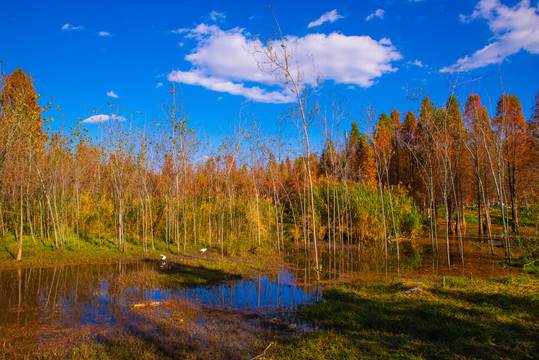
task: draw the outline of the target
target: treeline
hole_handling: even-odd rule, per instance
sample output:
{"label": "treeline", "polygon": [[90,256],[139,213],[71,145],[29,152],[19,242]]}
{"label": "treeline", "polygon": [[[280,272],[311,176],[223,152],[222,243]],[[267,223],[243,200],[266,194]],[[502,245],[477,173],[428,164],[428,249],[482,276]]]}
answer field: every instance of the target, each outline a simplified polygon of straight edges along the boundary
{"label": "treeline", "polygon": [[207,246],[219,249],[222,254],[281,250],[290,246],[314,250],[317,259],[320,246],[334,253],[346,246],[383,249],[387,259],[389,243],[395,244],[398,259],[400,236],[409,236],[424,223],[430,229],[433,251],[438,252],[437,217],[444,216],[448,265],[449,265],[449,233],[458,232],[462,260],[462,230],[465,225],[464,209],[471,204],[476,206],[481,223],[479,230],[489,233],[490,245],[494,246],[490,213],[492,206],[500,207],[506,253],[510,256],[509,234],[518,232],[518,205],[536,197],[538,183],[539,97],[532,118],[526,121],[518,97],[503,94],[500,98],[495,115],[491,118],[477,95],[471,94],[463,109],[452,95],[444,106],[436,106],[426,97],[418,113],[408,112],[403,116],[397,109],[378,117],[370,116],[361,123],[370,125],[365,133],[360,132],[357,121],[345,136],[323,131],[320,156],[312,151],[309,134],[321,115],[320,107],[302,91],[296,91],[298,102],[288,114],[297,123],[298,135],[293,149],[300,152],[293,158],[284,138],[262,133],[255,123],[239,128],[223,140],[217,151],[204,147],[204,142],[190,126],[173,87],[171,91],[172,104],[166,110],[166,120],[150,131],[137,129],[117,116],[111,116],[102,125],[102,139],[98,142],[90,140],[82,123],[69,132],[44,132],[42,113],[31,79],[20,68],[2,79],[0,102],[0,225],[3,241],[18,241],[17,259],[21,259],[23,246],[41,242],[57,249],[79,249],[81,240],[100,244],[112,241],[119,250],[127,252],[136,245],[146,253],[166,247],[179,253],[188,248]]}
{"label": "treeline", "polygon": [[[471,205],[477,208],[478,230],[479,234],[487,233],[492,251],[494,247],[491,210],[494,205],[500,209],[504,243],[507,256],[511,258],[509,233],[519,234],[518,208],[523,204],[536,203],[539,181],[539,91],[531,119],[526,121],[519,98],[515,95],[502,94],[498,100],[495,114],[491,117],[477,94],[470,94],[463,108],[452,94],[444,106],[435,107],[427,96],[423,99],[418,114],[407,112],[401,124],[399,111],[393,109],[390,115],[382,114],[377,124],[372,142],[379,163],[378,173],[385,174],[387,185],[402,184],[409,187],[414,198],[422,203],[430,219],[431,234],[436,234],[437,223],[431,220],[438,218],[438,205],[442,206],[447,243],[449,234],[458,233],[460,251],[462,260],[462,232],[466,225],[464,213],[465,208]],[[449,249],[447,253],[449,264]]]}

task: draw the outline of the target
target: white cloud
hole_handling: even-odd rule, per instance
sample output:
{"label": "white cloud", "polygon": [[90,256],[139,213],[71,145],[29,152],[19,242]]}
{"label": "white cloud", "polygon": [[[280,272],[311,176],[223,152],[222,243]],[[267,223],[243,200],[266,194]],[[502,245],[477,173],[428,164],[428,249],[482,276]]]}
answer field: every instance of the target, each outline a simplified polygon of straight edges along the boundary
{"label": "white cloud", "polygon": [[100,36],[105,37],[109,37],[112,35],[109,32],[101,31],[97,34]]}
{"label": "white cloud", "polygon": [[471,21],[470,16],[467,16],[463,14],[459,14],[459,20],[463,23],[469,23]]}
{"label": "white cloud", "polygon": [[94,115],[82,121],[84,123],[94,124],[98,123],[102,123],[113,120],[118,121],[125,121],[125,118],[120,116],[115,115],[111,115],[99,114],[98,115]]}
{"label": "white cloud", "polygon": [[118,98],[119,96],[112,91],[108,91],[110,92],[107,92],[107,96],[114,98]]}
{"label": "white cloud", "polygon": [[[242,29],[236,28],[226,31],[214,26],[200,24],[194,29],[181,31],[187,37],[197,39],[197,47],[184,58],[191,63],[191,69],[187,71],[172,71],[168,76],[169,81],[201,86],[214,91],[240,95],[259,102],[286,103],[294,100],[293,95],[275,78],[280,76],[279,72],[268,73],[270,69],[265,56],[255,49],[265,51],[269,45],[282,60],[283,53],[280,40],[264,45],[259,40],[248,38],[249,34]],[[391,63],[403,57],[387,38],[377,41],[368,36],[348,36],[338,33],[324,34],[314,33],[302,37],[286,36],[284,45],[295,57],[291,69],[296,75],[301,72],[304,84],[315,85],[320,74],[323,79],[332,80],[336,83],[368,87],[372,85],[375,79],[386,73],[397,71]],[[259,64],[265,71],[261,71]]]}
{"label": "white cloud", "polygon": [[313,27],[318,26],[326,22],[328,22],[332,23],[344,17],[340,15],[339,15],[336,9],[333,10],[325,13],[324,13],[321,17],[314,21],[308,24],[308,28],[312,28]]}
{"label": "white cloud", "polygon": [[226,19],[226,15],[223,13],[218,12],[214,10],[214,11],[211,12],[210,15],[211,20],[218,22],[219,21],[223,21]]}
{"label": "white cloud", "polygon": [[285,103],[292,102],[293,100],[292,94],[285,94],[280,91],[267,91],[257,86],[247,87],[241,83],[236,83],[229,80],[221,79],[206,75],[200,72],[194,71],[187,72],[179,71],[172,71],[168,76],[168,80],[193,85],[198,85],[210,90],[227,93],[234,95],[241,95],[255,101],[267,103]]}
{"label": "white cloud", "polygon": [[156,88],[162,87],[163,85],[162,81],[161,83],[160,81],[158,84],[157,82]]}
{"label": "white cloud", "polygon": [[64,31],[75,30],[84,30],[84,26],[72,26],[71,24],[67,23],[60,28]]}
{"label": "white cloud", "polygon": [[378,18],[383,19],[383,18],[385,14],[385,10],[381,9],[377,9],[374,13],[371,14],[366,17],[366,21],[369,21],[375,18],[375,17]]}
{"label": "white cloud", "polygon": [[488,25],[493,34],[493,41],[481,49],[472,54],[459,59],[454,65],[443,68],[441,72],[468,71],[502,61],[509,56],[519,52],[524,49],[532,54],[539,54],[539,8],[532,7],[529,0],[523,0],[512,8],[502,4],[499,0],[480,0],[476,6],[474,11],[469,17],[461,16],[461,21],[467,22],[476,19],[483,19],[487,20]]}
{"label": "white cloud", "polygon": [[422,62],[419,60],[413,60],[415,61],[408,62],[408,64],[413,65],[420,67],[424,67],[424,63],[423,65]]}

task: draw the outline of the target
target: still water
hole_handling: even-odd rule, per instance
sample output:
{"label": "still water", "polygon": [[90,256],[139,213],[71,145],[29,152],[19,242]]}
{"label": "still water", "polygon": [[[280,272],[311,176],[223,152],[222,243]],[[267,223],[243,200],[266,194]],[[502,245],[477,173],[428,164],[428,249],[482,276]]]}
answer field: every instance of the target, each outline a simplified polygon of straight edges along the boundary
{"label": "still water", "polygon": [[[388,256],[386,262],[383,248],[371,248],[367,249],[344,243],[338,244],[319,243],[319,257],[320,280],[324,283],[346,283],[354,279],[377,280],[405,277],[415,277],[430,276],[434,277],[451,276],[486,279],[492,279],[504,276],[518,274],[518,268],[504,265],[505,253],[499,237],[496,238],[494,252],[491,252],[486,235],[476,235],[476,227],[469,227],[468,232],[463,238],[463,259],[460,255],[458,235],[449,235],[449,251],[450,262],[448,267],[446,243],[442,233],[437,236],[437,248],[433,248],[429,235],[413,239],[401,239],[399,246],[400,258],[396,258],[396,242],[391,242],[388,246]],[[287,261],[295,270],[296,281],[308,283],[313,281],[316,277],[314,251],[295,251],[286,256]]]}
{"label": "still water", "polygon": [[226,282],[215,285],[167,289],[152,287],[119,286],[116,280],[121,275],[126,275],[132,272],[151,271],[159,271],[160,264],[156,262],[140,262],[127,264],[58,266],[47,268],[28,268],[0,271],[0,332],[14,325],[23,326],[40,325],[60,327],[68,327],[90,323],[112,323],[125,311],[140,303],[171,301],[187,301],[215,307],[242,308],[241,309],[273,306],[288,307],[311,303],[322,299],[320,286],[299,285],[291,272],[283,269],[274,278],[263,275],[253,278]]}
{"label": "still water", "polygon": [[511,267],[502,266],[503,250],[499,245],[492,255],[484,238],[468,236],[464,248],[465,257],[461,261],[455,238],[451,239],[451,267],[447,266],[443,244],[440,240],[440,253],[434,254],[428,240],[402,241],[400,245],[400,262],[395,259],[395,243],[389,245],[389,257],[387,263],[381,250],[364,249],[344,244],[332,248],[327,244],[320,244],[319,262],[320,282],[315,282],[316,268],[312,253],[307,250],[293,252],[287,256],[288,266],[276,276],[260,275],[254,278],[228,281],[219,284],[193,287],[163,288],[151,286],[133,286],[124,284],[121,279],[147,271],[161,271],[159,262],[147,261],[123,264],[58,266],[45,268],[25,268],[9,270],[0,270],[0,337],[23,337],[22,333],[34,328],[61,329],[94,324],[102,325],[115,323],[136,304],[146,304],[152,302],[165,302],[186,301],[208,306],[262,311],[270,309],[288,309],[322,300],[322,284],[345,282],[360,278],[373,279],[394,278],[400,276],[461,276],[487,279],[511,274],[517,270]]}

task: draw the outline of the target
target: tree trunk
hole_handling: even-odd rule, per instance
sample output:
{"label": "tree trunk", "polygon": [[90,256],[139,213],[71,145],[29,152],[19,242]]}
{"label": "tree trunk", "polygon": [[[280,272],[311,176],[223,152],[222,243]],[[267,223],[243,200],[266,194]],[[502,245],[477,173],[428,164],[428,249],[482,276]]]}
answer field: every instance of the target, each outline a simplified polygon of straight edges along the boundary
{"label": "tree trunk", "polygon": [[16,258],[17,261],[20,261],[22,257],[23,237],[23,227],[24,223],[23,212],[23,189],[21,185],[20,190],[20,230],[19,243],[18,252]]}

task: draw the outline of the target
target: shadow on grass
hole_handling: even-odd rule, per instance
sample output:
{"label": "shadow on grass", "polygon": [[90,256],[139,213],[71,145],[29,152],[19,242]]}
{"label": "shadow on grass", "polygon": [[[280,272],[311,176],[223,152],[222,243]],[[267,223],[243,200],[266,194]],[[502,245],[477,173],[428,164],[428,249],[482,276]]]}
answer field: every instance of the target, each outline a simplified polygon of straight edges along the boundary
{"label": "shadow on grass", "polygon": [[501,293],[496,293],[492,294],[479,291],[472,292],[455,289],[450,290],[440,289],[434,289],[430,291],[435,295],[453,299],[458,302],[467,302],[471,313],[480,311],[490,313],[502,313],[507,316],[515,315],[516,316],[528,315],[539,320],[539,303],[537,299],[529,295],[524,295]]}
{"label": "shadow on grass", "polygon": [[16,256],[9,250],[7,246],[4,246],[4,249],[9,256],[11,256],[11,257],[14,261],[16,258]]}
{"label": "shadow on grass", "polygon": [[524,296],[500,293],[490,294],[469,290],[438,289],[429,293],[408,296],[402,295],[403,284],[386,284],[333,289],[324,293],[325,302],[306,308],[299,313],[300,317],[313,322],[321,329],[304,338],[284,341],[283,346],[275,354],[283,358],[413,358],[438,359],[469,358],[496,359],[502,358],[525,359],[535,358],[538,352],[539,337],[537,330],[537,297],[532,295]]}
{"label": "shadow on grass", "polygon": [[210,284],[230,280],[238,280],[242,278],[241,275],[226,272],[220,269],[211,269],[200,265],[198,266],[172,262],[167,264],[164,268],[160,270],[160,274],[162,275],[159,280],[162,285],[171,286],[187,286],[205,284]]}
{"label": "shadow on grass", "polygon": [[145,309],[141,311],[133,311],[119,326],[115,331],[98,335],[94,339],[80,344],[73,349],[69,357],[75,359],[81,358],[146,359],[249,359],[261,352],[269,340],[270,334],[266,329],[244,319],[236,312],[209,309],[194,306],[190,304],[176,304],[176,306],[164,309]]}

